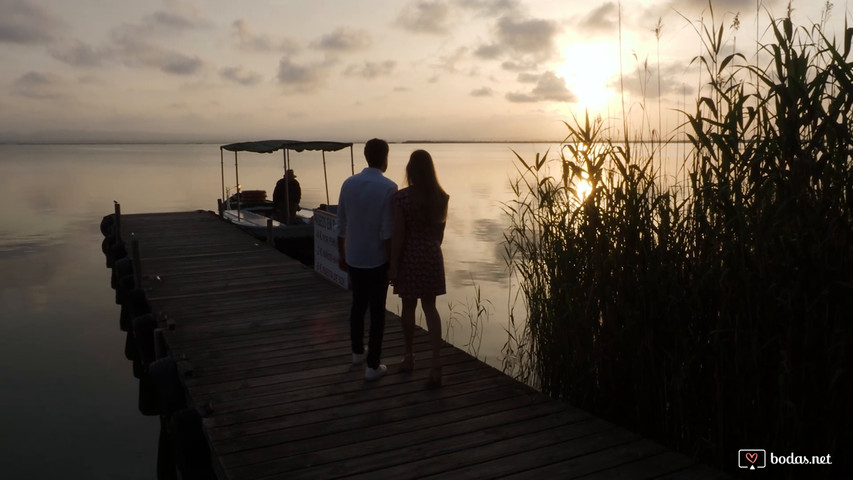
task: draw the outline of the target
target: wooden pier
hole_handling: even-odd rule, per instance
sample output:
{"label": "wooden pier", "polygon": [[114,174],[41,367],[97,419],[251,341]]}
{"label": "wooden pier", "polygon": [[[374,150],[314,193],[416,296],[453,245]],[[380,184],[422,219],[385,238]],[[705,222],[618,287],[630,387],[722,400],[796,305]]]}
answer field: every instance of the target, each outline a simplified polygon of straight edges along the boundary
{"label": "wooden pier", "polygon": [[121,215],[122,239],[138,239],[142,286],[153,312],[173,326],[163,334],[169,355],[181,363],[181,379],[189,405],[204,409],[203,429],[210,448],[214,470],[221,479],[438,478],[673,478],[696,479],[727,478],[694,460],[559,401],[552,400],[448,344],[443,347],[444,386],[435,390],[425,390],[430,354],[426,331],[416,330],[416,370],[409,375],[396,371],[404,347],[399,319],[389,312],[382,357],[390,373],[376,382],[363,381],[363,367],[350,366],[348,318],[350,294],[316,275],[314,271],[246,234],[211,213],[199,212]]}

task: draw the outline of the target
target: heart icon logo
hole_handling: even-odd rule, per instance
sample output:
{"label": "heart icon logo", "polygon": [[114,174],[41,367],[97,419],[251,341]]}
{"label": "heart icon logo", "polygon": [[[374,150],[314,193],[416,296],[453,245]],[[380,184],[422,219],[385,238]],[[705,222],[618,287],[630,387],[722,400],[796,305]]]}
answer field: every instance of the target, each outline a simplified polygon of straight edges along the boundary
{"label": "heart icon logo", "polygon": [[758,457],[757,452],[749,452],[751,453],[746,453],[745,456],[746,460],[753,464],[757,461]]}

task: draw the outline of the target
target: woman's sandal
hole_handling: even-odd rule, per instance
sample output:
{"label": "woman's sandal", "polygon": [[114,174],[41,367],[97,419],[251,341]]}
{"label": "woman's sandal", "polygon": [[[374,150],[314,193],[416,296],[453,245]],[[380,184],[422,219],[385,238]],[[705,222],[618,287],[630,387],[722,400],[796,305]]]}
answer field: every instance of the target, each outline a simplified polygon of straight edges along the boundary
{"label": "woman's sandal", "polygon": [[426,383],[427,389],[435,389],[441,387],[442,383],[442,372],[441,367],[434,368],[433,367],[430,371],[429,377]]}
{"label": "woman's sandal", "polygon": [[404,355],[403,359],[400,364],[400,372],[412,372],[414,368],[414,354],[408,354]]}

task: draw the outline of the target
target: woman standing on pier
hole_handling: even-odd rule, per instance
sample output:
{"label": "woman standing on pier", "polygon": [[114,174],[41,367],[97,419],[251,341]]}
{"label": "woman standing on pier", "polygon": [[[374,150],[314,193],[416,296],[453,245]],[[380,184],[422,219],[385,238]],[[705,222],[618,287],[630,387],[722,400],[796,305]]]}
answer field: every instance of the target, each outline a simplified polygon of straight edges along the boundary
{"label": "woman standing on pier", "polygon": [[405,353],[401,366],[401,371],[412,371],[414,366],[413,339],[417,301],[420,299],[429,332],[432,354],[432,367],[427,385],[433,388],[441,386],[441,320],[435,305],[436,296],[446,294],[445,275],[441,248],[447,215],[449,196],[439,184],[431,155],[426,150],[416,150],[411,155],[406,168],[406,179],[408,186],[397,193],[393,200],[393,229],[389,277],[394,287],[393,292],[402,298],[401,316],[405,343]]}

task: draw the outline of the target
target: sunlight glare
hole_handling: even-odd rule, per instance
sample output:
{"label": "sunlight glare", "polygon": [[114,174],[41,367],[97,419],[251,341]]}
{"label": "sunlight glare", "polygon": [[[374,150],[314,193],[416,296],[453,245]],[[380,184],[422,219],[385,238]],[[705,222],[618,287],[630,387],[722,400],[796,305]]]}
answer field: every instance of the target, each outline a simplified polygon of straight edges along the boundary
{"label": "sunlight glare", "polygon": [[575,193],[578,200],[583,203],[592,191],[592,184],[586,179],[586,175],[584,173],[583,177],[575,179]]}
{"label": "sunlight glare", "polygon": [[611,61],[618,56],[614,46],[606,43],[585,43],[568,46],[563,52],[564,62],[557,70],[557,74],[565,80],[567,87],[579,98],[574,106],[580,109],[579,111],[588,110],[592,113],[602,114],[606,110],[607,104],[613,94],[608,85],[613,77],[618,71],[618,61]]}

